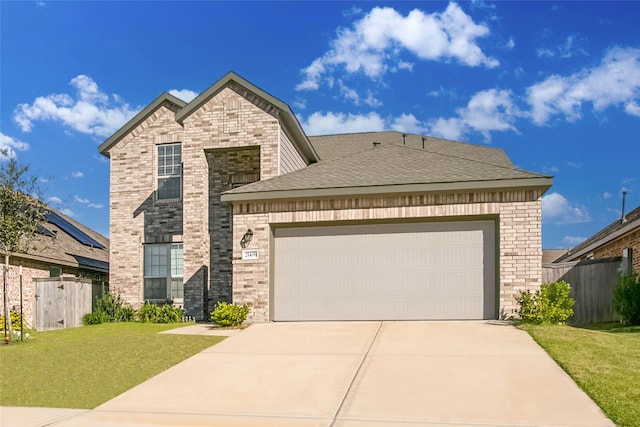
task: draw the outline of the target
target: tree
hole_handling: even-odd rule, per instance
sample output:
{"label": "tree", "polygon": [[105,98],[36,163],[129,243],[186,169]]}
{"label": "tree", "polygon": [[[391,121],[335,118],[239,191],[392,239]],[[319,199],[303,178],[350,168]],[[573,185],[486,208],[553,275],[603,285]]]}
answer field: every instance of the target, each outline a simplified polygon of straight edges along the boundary
{"label": "tree", "polygon": [[[9,158],[6,162],[0,162],[0,254],[4,255],[3,279],[4,309],[4,319],[10,319],[8,304],[8,273],[10,256],[15,253],[26,252],[30,243],[34,239],[44,223],[47,211],[46,206],[41,199],[41,192],[36,177],[29,175],[29,166],[20,166],[14,157],[9,157],[5,149],[1,154]],[[9,331],[11,327],[11,321],[8,320]]]}

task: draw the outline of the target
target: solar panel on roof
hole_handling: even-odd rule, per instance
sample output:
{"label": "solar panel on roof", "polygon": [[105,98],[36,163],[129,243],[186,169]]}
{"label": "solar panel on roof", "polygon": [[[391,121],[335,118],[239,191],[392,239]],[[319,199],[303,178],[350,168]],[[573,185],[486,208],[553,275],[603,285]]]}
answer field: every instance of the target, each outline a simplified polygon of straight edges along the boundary
{"label": "solar panel on roof", "polygon": [[53,235],[49,230],[44,227],[41,226],[38,231],[38,233],[47,237],[53,237]]}
{"label": "solar panel on roof", "polygon": [[101,249],[105,249],[105,246],[104,246],[81,230],[77,227],[66,220],[56,213],[51,211],[45,217],[47,221],[55,225],[79,242],[84,245]]}

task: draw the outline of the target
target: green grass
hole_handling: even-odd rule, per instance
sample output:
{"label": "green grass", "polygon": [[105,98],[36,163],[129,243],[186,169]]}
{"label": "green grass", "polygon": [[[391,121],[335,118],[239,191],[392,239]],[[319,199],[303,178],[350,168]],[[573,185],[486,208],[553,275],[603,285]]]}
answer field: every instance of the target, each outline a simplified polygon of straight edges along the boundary
{"label": "green grass", "polygon": [[596,325],[582,328],[562,326],[521,325],[600,407],[609,418],[619,426],[628,427],[640,427],[640,327],[622,327],[616,323]]}
{"label": "green grass", "polygon": [[208,347],[221,341],[223,337],[158,334],[159,332],[185,325],[181,324],[112,323],[46,332],[33,332],[31,337],[23,342],[15,341],[8,345],[0,344],[0,406],[36,406],[40,407],[93,408],[120,394]]}

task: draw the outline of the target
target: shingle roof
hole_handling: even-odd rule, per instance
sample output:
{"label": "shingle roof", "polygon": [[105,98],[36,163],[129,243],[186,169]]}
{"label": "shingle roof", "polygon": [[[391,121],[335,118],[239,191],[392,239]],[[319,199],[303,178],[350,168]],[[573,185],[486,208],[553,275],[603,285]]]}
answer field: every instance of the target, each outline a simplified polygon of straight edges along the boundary
{"label": "shingle roof", "polygon": [[575,260],[619,236],[637,228],[640,227],[640,206],[625,215],[625,221],[618,219],[583,242],[572,249],[566,254],[555,260],[554,263],[559,262]]}
{"label": "shingle roof", "polygon": [[63,214],[54,210],[50,209],[65,220],[72,224],[104,247],[101,249],[84,245],[53,223],[45,222],[44,229],[50,233],[41,233],[32,241],[26,254],[15,254],[14,257],[27,258],[50,263],[75,267],[96,271],[107,272],[109,267],[109,239]]}
{"label": "shingle roof", "polygon": [[420,135],[410,134],[394,131],[384,131],[382,132],[372,132],[318,136],[308,137],[318,153],[322,161],[335,159],[348,156],[371,148],[374,142],[378,142],[382,145],[395,145],[423,149],[422,137],[424,140],[424,151],[450,155],[510,167],[514,166],[502,149],[477,145],[431,137],[424,137]]}
{"label": "shingle roof", "polygon": [[473,160],[453,154],[443,154],[432,151],[391,144],[383,144],[339,159],[323,161],[294,172],[244,186],[225,192],[222,200],[244,200],[261,198],[261,194],[270,198],[286,197],[291,191],[297,191],[295,197],[305,196],[299,192],[308,192],[307,196],[314,196],[336,194],[358,194],[358,192],[374,192],[393,193],[415,191],[411,186],[431,186],[431,190],[440,189],[485,188],[551,185],[551,177],[521,170],[512,166],[502,165],[482,160]]}

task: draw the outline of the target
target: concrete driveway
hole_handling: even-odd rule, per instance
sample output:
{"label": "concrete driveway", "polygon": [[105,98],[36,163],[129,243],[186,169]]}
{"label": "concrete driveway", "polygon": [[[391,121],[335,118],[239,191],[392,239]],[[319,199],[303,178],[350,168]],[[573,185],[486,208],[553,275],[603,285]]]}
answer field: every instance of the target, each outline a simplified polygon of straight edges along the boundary
{"label": "concrete driveway", "polygon": [[500,322],[468,322],[337,322],[256,324],[153,378],[91,411],[82,412],[51,425],[62,426],[204,426],[303,426],[332,427],[393,426],[401,427],[428,426],[614,426],[597,407],[526,333]]}

